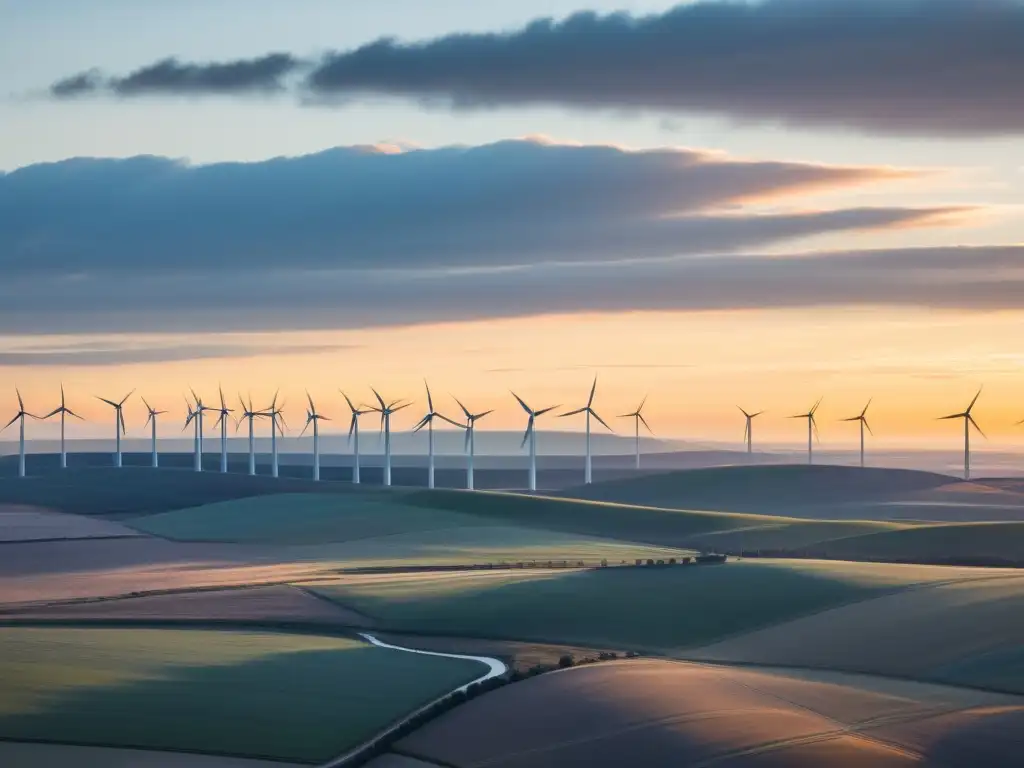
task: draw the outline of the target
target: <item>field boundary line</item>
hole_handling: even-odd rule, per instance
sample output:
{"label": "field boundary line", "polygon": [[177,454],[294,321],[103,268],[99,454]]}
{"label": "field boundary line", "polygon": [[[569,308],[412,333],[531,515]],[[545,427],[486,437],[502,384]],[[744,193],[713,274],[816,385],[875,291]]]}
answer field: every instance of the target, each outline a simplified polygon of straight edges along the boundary
{"label": "field boundary line", "polygon": [[359,759],[373,746],[402,727],[411,720],[440,702],[455,694],[466,691],[472,686],[503,675],[508,671],[508,666],[497,658],[447,653],[410,648],[386,643],[371,634],[361,632],[357,635],[370,644],[380,648],[429,656],[475,661],[485,664],[489,668],[487,673],[428,702],[405,716],[362,744],[320,766],[320,768],[339,768]]}

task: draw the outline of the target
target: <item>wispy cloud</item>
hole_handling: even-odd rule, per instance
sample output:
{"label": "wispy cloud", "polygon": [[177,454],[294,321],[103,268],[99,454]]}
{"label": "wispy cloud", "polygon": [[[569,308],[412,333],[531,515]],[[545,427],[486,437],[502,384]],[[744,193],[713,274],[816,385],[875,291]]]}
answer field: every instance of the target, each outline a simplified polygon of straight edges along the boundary
{"label": "wispy cloud", "polygon": [[[1017,107],[1024,96],[1024,46],[1024,5],[1014,0],[764,0],[757,3],[705,0],[651,15],[577,13],[564,20],[538,19],[518,30],[493,33],[459,33],[413,43],[384,38],[351,50],[332,52],[311,65],[301,87],[303,95],[327,101],[370,95],[402,97],[467,109],[551,104],[579,108],[637,109],[724,117],[738,120],[916,134],[1018,134],[1024,127],[1024,115]],[[108,92],[123,97],[153,94],[278,92],[307,66],[299,56],[272,54],[248,61],[201,64],[164,60],[124,77],[101,78],[78,74],[51,87],[54,97],[79,96],[87,92]]]}
{"label": "wispy cloud", "polygon": [[826,191],[914,175],[898,169],[737,160],[719,154],[677,149],[627,151],[616,147],[563,145],[522,140],[480,146],[404,151],[393,148],[340,148],[313,155],[254,163],[225,163],[195,167],[165,158],[81,159],[26,167],[0,177],[0,265],[7,277],[36,274],[60,277],[54,287],[67,291],[89,290],[88,281],[109,270],[155,273],[192,269],[208,272],[288,266],[294,269],[471,268],[526,265],[549,261],[599,261],[749,249],[824,233],[889,228],[930,221],[946,209],[870,208],[746,215],[740,204],[747,199],[786,198],[813,191]]}
{"label": "wispy cloud", "polygon": [[252,345],[220,343],[160,344],[150,342],[142,346],[128,342],[107,342],[73,343],[21,345],[16,349],[0,349],[0,367],[43,366],[78,367],[95,367],[185,361],[204,359],[251,358],[267,355],[290,355],[317,354],[340,351],[351,348],[347,345],[286,345],[274,344]]}

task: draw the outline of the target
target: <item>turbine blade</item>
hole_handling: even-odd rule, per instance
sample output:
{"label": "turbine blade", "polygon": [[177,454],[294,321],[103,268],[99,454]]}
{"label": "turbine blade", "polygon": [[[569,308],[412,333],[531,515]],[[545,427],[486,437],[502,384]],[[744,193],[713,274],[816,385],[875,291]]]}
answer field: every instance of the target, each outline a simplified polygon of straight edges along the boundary
{"label": "turbine blade", "polygon": [[529,407],[518,395],[510,390],[510,391],[513,396],[518,402],[526,413],[532,416],[533,414],[532,410]]}
{"label": "turbine blade", "polygon": [[357,413],[353,412],[348,433],[348,440],[351,441],[356,425],[358,417]]}
{"label": "turbine blade", "polygon": [[399,405],[396,407],[391,408],[391,413],[394,413],[410,406],[415,403],[410,402]]}
{"label": "turbine blade", "polygon": [[123,410],[118,409],[118,418],[122,434],[126,434],[126,429],[125,422],[123,414]]}
{"label": "turbine blade", "polygon": [[742,407],[738,406],[737,407],[740,411],[746,418],[750,418],[752,416],[744,410]]}
{"label": "turbine blade", "polygon": [[750,426],[749,417],[745,422],[743,436],[743,440],[746,441],[748,434]]}
{"label": "turbine blade", "polygon": [[463,429],[468,429],[467,426],[455,421],[444,415],[440,413],[436,413],[435,415],[442,420],[456,427]]}
{"label": "turbine blade", "polygon": [[814,434],[816,441],[820,444],[820,435],[818,429],[817,423],[815,418],[812,414],[809,418]]}
{"label": "turbine blade", "polygon": [[84,420],[84,418],[69,409],[65,408],[64,411],[69,415],[80,420]]}
{"label": "turbine blade", "polygon": [[969,422],[975,429],[983,438],[987,439],[987,435],[983,431],[974,419],[970,414],[967,418]]}
{"label": "turbine blade", "polygon": [[589,407],[584,407],[565,413],[557,415],[560,418],[571,416],[583,413],[587,411]]}
{"label": "turbine blade", "polygon": [[339,391],[343,396],[352,412],[355,413],[357,410],[353,403],[347,394],[343,391],[339,389]]}
{"label": "turbine blade", "polygon": [[559,405],[555,405],[535,412],[534,416],[538,417],[544,414],[554,410],[562,406]]}
{"label": "turbine blade", "polygon": [[868,410],[873,400],[873,398],[869,398],[869,400],[862,411],[860,415],[862,418],[865,417]]}
{"label": "turbine blade", "polygon": [[467,419],[471,419],[472,415],[461,401],[459,401],[457,397],[452,396],[453,398],[460,407],[465,415]]}
{"label": "turbine blade", "polygon": [[426,391],[428,403],[428,411],[433,412],[432,396],[426,379],[424,379],[424,383]]}
{"label": "turbine blade", "polygon": [[594,417],[599,422],[610,432],[614,432],[614,430],[594,411],[590,408],[590,412]]}
{"label": "turbine blade", "polygon": [[464,439],[464,452],[468,452],[470,443],[471,435],[473,428],[471,423],[470,426],[466,427]]}
{"label": "turbine blade", "polygon": [[872,436],[874,435],[873,431],[870,426],[866,417],[862,417],[862,419],[861,420],[865,427]]}
{"label": "turbine blade", "polygon": [[751,415],[751,419],[755,418],[765,413],[765,411],[760,411]]}
{"label": "turbine blade", "polygon": [[937,420],[949,420],[962,418],[966,418],[970,414],[964,413],[958,413],[941,417],[937,417]]}
{"label": "turbine blade", "polygon": [[97,398],[98,399],[112,407],[118,407],[118,404],[112,401],[102,397],[96,396]]}
{"label": "turbine blade", "polygon": [[312,400],[310,393],[306,390],[307,399],[309,404],[310,411],[315,413],[315,406]]}
{"label": "turbine blade", "polygon": [[643,415],[638,413],[637,417],[641,423],[642,422],[652,436],[654,435],[653,431],[647,422]]}
{"label": "turbine blade", "polygon": [[980,387],[979,389],[966,410],[965,413],[970,414],[972,409],[980,396],[982,390]]}
{"label": "turbine blade", "polygon": [[128,399],[133,395],[136,390],[133,388],[120,402],[118,405],[123,406]]}
{"label": "turbine blade", "polygon": [[646,393],[644,397],[642,400],[640,405],[637,410],[637,414],[639,414],[642,410],[648,398],[648,396]]}
{"label": "turbine blade", "polygon": [[473,421],[481,419],[486,416],[494,412],[495,410],[491,409],[481,413],[470,417]]}
{"label": "turbine blade", "polygon": [[16,393],[19,406],[19,411],[25,411],[22,397],[19,390],[16,386]]}
{"label": "turbine blade", "polygon": [[307,421],[306,421],[305,425],[300,433],[299,438],[303,437],[305,433],[308,428],[309,424],[313,421],[312,417],[307,417]]}
{"label": "turbine blade", "polygon": [[41,420],[46,420],[60,413],[63,409],[62,407],[58,407],[44,416],[41,417]]}
{"label": "turbine blade", "polygon": [[143,396],[142,398],[141,396],[142,401],[149,412],[152,412],[153,409]]}
{"label": "turbine blade", "polygon": [[588,407],[592,406],[596,391],[597,377],[595,374],[595,376],[590,393],[587,404]]}
{"label": "turbine blade", "polygon": [[523,437],[520,447],[521,449],[525,446],[528,439],[533,428],[534,422],[534,417],[531,415],[528,421],[528,424]]}
{"label": "turbine blade", "polygon": [[62,382],[60,386],[61,394],[61,408],[64,408],[65,404],[65,394],[63,385]]}
{"label": "turbine blade", "polygon": [[418,432],[431,421],[429,415],[422,418],[414,427],[412,431],[414,433]]}
{"label": "turbine blade", "polygon": [[383,399],[380,395],[375,389],[371,387],[371,390],[380,404],[380,408],[384,411],[387,407]]}
{"label": "turbine blade", "polygon": [[21,417],[21,412],[12,418],[0,431],[4,431],[13,424]]}
{"label": "turbine blade", "polygon": [[151,411],[150,411],[146,421],[143,428],[148,427],[154,416],[153,412]]}

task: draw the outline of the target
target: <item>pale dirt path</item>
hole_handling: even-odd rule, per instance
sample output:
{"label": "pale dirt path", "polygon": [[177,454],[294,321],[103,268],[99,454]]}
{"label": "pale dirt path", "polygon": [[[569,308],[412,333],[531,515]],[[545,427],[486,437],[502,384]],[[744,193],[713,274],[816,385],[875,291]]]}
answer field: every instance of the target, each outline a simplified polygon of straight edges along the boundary
{"label": "pale dirt path", "polygon": [[470,686],[499,676],[507,672],[508,668],[502,661],[494,658],[427,651],[385,643],[369,633],[359,633],[359,636],[367,642],[379,648],[422,655],[480,662],[488,667],[487,673],[427,703],[392,725],[369,741],[324,764],[321,768],[340,768],[370,744],[398,729],[421,712],[453,694],[467,690]]}

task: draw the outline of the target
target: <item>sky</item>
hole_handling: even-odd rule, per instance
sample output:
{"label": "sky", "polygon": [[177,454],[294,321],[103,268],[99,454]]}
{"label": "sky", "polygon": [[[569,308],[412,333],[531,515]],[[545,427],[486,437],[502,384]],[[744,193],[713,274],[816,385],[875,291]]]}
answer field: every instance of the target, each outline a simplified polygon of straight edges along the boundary
{"label": "sky", "polygon": [[[631,411],[646,394],[648,420],[661,436],[740,443],[744,409],[765,411],[756,434],[767,441],[801,443],[804,427],[790,418],[823,397],[819,419],[823,445],[856,447],[856,426],[839,422],[869,401],[877,445],[956,446],[961,432],[935,417],[962,410],[982,386],[976,414],[991,447],[1021,447],[1024,224],[1023,4],[1014,0],[779,0],[687,3],[616,0],[354,1],[328,0],[48,0],[40,3],[0,0],[0,381],[38,413],[55,408],[61,382],[87,422],[74,427],[76,436],[103,436],[108,415],[94,396],[119,397],[133,389],[159,408],[183,409],[183,392],[284,394],[298,423],[306,388],[324,412],[347,425],[339,387],[364,401],[373,385],[388,397],[417,400],[395,423],[408,428],[422,415],[424,377],[454,415],[452,393],[476,410],[496,409],[490,429],[522,428],[524,418],[508,389],[537,406],[582,406],[597,375],[597,408],[606,418]],[[141,433],[146,411],[137,399],[128,406],[129,430]],[[581,429],[579,421],[550,419],[546,428]],[[57,426],[32,423],[31,434],[50,438]]]}

